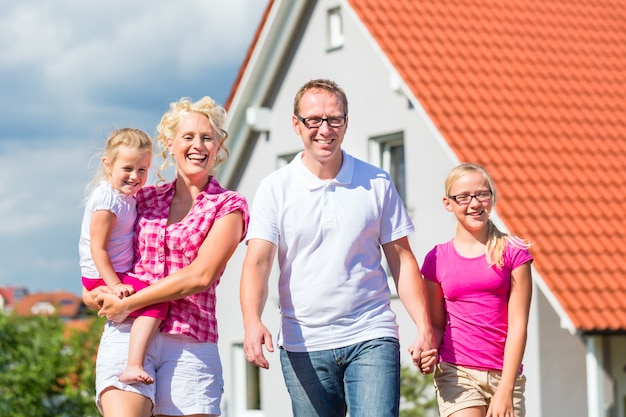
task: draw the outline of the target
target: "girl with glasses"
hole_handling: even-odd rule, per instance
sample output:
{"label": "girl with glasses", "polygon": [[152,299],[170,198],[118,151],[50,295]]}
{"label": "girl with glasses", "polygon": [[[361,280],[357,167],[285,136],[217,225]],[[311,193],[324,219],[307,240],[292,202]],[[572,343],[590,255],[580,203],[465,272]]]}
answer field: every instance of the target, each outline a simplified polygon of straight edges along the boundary
{"label": "girl with glasses", "polygon": [[496,193],[492,179],[483,167],[473,164],[461,164],[450,172],[445,181],[444,208],[457,218],[457,230],[452,240],[435,246],[426,256],[421,270],[426,280],[433,331],[439,351],[439,361],[435,370],[435,383],[440,415],[444,417],[520,417],[525,415],[524,395],[525,383],[522,362],[527,336],[527,327],[532,290],[531,269],[532,256],[528,252],[529,242],[500,231],[489,218],[496,201]]}

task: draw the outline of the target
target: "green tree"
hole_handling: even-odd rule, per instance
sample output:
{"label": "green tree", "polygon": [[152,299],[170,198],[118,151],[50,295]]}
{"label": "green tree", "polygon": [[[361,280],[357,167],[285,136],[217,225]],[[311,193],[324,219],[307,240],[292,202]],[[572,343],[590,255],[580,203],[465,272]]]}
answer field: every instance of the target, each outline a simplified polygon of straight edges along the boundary
{"label": "green tree", "polygon": [[437,415],[437,404],[433,389],[433,374],[424,375],[417,371],[416,367],[403,365],[401,368],[401,375],[400,394],[401,398],[400,407],[400,417],[424,417],[430,415]]}
{"label": "green tree", "polygon": [[93,318],[88,319],[88,330],[72,330],[57,316],[33,316],[25,317],[0,313],[0,416],[29,417],[36,416],[51,417],[99,416],[94,403],[95,383],[95,358],[99,337],[103,323],[101,319]]}

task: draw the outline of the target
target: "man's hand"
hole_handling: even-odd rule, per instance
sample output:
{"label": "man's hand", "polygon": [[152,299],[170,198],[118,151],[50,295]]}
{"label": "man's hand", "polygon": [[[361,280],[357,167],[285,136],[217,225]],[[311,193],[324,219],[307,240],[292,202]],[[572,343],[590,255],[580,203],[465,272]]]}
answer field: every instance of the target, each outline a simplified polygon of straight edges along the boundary
{"label": "man's hand", "polygon": [[265,357],[263,351],[263,347],[264,345],[268,352],[273,352],[274,350],[271,333],[260,321],[253,325],[249,325],[245,326],[244,349],[247,361],[261,368],[269,369],[269,363]]}

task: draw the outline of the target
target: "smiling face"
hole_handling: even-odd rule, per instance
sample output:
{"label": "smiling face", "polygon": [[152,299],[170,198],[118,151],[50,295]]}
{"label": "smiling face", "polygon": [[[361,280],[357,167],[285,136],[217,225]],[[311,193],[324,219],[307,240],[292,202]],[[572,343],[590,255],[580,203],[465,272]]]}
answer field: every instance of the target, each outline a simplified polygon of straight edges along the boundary
{"label": "smiling face", "polygon": [[208,118],[202,114],[191,112],[181,120],[174,138],[169,139],[167,146],[176,163],[178,175],[191,180],[196,179],[203,181],[208,180],[212,167],[220,149],[219,140]]}
{"label": "smiling face", "polygon": [[[477,194],[481,196],[492,190],[488,181],[483,174],[478,171],[471,171],[457,178],[450,186],[446,196],[443,198],[444,206],[446,210],[455,214],[460,226],[471,232],[480,231],[487,224],[494,200],[493,196],[481,202],[484,198],[476,197]],[[467,195],[472,196],[468,204],[459,204],[455,200],[449,196],[458,196],[461,195]]]}
{"label": "smiling face", "polygon": [[136,149],[121,144],[117,150],[114,159],[110,159],[106,156],[102,161],[107,173],[107,181],[111,184],[112,188],[123,194],[130,195],[134,195],[146,182],[151,160],[151,151]]}
{"label": "smiling face", "polygon": [[341,147],[347,127],[347,120],[342,127],[331,127],[325,120],[318,128],[307,128],[304,122],[300,121],[297,116],[304,118],[342,118],[345,114],[345,109],[337,94],[321,89],[312,89],[305,92],[301,98],[298,110],[299,114],[292,117],[292,125],[297,134],[302,138],[304,148],[303,163],[310,168],[315,165],[333,163],[341,163],[342,158]]}

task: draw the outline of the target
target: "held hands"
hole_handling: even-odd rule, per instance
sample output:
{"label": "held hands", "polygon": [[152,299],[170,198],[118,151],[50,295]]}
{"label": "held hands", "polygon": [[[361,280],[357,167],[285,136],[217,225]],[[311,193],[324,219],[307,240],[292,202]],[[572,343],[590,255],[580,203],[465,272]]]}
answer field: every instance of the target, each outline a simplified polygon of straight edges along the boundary
{"label": "held hands", "polygon": [[437,349],[422,350],[418,344],[414,344],[410,346],[409,345],[408,350],[412,357],[414,366],[415,366],[424,374],[429,374],[434,372],[435,366],[436,362],[437,364],[438,354]]}
{"label": "held hands", "polygon": [[90,309],[95,310],[99,310],[101,306],[97,299],[98,294],[103,293],[111,293],[111,291],[108,287],[104,286],[100,286],[90,291],[83,287],[82,290],[82,299],[86,306]]}
{"label": "held hands", "polygon": [[119,323],[125,320],[131,312],[125,306],[125,299],[120,299],[116,294],[101,292],[95,296],[95,301],[99,302],[100,308],[97,315],[100,317],[105,317],[109,320]]}
{"label": "held hands", "polygon": [[419,367],[423,374],[429,374],[434,372],[435,368],[438,358],[438,353],[437,349],[432,349],[430,350],[421,352],[421,361]]}
{"label": "held hands", "polygon": [[244,349],[247,361],[261,368],[269,369],[269,363],[265,357],[263,351],[263,347],[264,345],[268,352],[273,352],[274,350],[271,334],[267,328],[260,322],[245,326]]}

